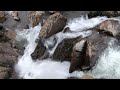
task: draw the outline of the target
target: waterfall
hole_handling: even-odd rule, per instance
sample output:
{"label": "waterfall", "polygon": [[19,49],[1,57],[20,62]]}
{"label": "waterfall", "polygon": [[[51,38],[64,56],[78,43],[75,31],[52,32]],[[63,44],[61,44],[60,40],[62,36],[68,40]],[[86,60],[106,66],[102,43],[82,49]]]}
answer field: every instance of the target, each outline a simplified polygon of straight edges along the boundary
{"label": "waterfall", "polygon": [[[83,74],[84,76],[84,72],[80,71],[76,71],[70,74],[69,71],[70,62],[66,61],[62,62],[56,61],[54,61],[50,58],[45,59],[47,60],[41,60],[33,61],[31,57],[31,55],[34,51],[36,47],[37,43],[36,45],[35,41],[38,37],[39,33],[41,29],[41,24],[39,24],[39,25],[33,28],[22,30],[24,31],[17,33],[22,36],[20,37],[26,38],[28,42],[25,49],[24,54],[24,55],[18,58],[18,62],[15,66],[15,69],[18,74],[18,75],[20,78],[29,79],[65,79],[68,77],[72,76],[80,78]],[[70,27],[70,28],[72,32],[67,32],[65,33],[62,31],[54,35],[47,39],[46,39],[44,44],[47,48],[51,56],[52,56],[59,43],[66,38],[75,38],[79,36],[86,37],[90,35],[91,35],[92,31],[87,29],[89,29],[92,28],[104,21],[108,19],[107,17],[98,17],[89,19],[86,17],[81,16],[81,17],[73,19],[68,21],[67,25],[64,27]],[[104,70],[108,70],[108,71],[109,72],[105,72],[110,74],[111,70],[109,70],[108,69],[109,67],[110,66],[105,67],[107,66],[103,67],[107,69],[101,69],[101,64],[105,64],[108,62],[109,58],[111,62],[115,62],[112,64],[110,64],[111,68],[112,69],[116,69],[111,67],[115,65],[116,64],[114,63],[119,63],[120,60],[118,56],[119,56],[119,51],[118,53],[117,49],[107,48],[109,49],[109,53],[107,57],[106,56],[104,53],[102,54],[100,62],[93,71],[89,73],[94,75],[92,76],[100,77],[95,73],[99,73],[98,70],[99,68],[100,70],[100,71],[104,72]],[[119,60],[116,62],[112,61],[113,58]],[[53,46],[52,49],[49,49],[49,45]],[[57,40],[57,42],[54,42],[54,38],[58,39]],[[116,73],[119,73],[119,70],[115,70]],[[118,66],[120,67],[118,64],[117,64],[116,68]],[[111,54],[114,53],[114,55]],[[106,60],[106,61],[104,60],[105,58]]]}

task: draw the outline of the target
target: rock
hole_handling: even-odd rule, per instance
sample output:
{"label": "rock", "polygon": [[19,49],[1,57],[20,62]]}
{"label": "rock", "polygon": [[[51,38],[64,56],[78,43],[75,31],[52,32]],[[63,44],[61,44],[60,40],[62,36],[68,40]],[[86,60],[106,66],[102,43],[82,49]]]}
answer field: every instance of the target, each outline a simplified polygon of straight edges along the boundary
{"label": "rock", "polygon": [[86,40],[83,45],[84,45],[82,49],[82,52],[80,48],[78,50],[76,46],[76,49],[75,46],[79,45],[77,46],[81,45],[79,43],[81,42],[79,42],[74,46],[71,56],[71,64],[69,70],[70,74],[71,73],[76,70],[83,70],[81,71],[85,70],[89,70],[93,68],[91,67],[94,67],[97,62],[98,59],[102,52],[107,48],[108,44],[108,42],[114,37],[109,36],[105,35],[107,34],[101,33],[98,34],[97,30],[93,30],[93,31],[92,35],[89,36],[82,40]]}
{"label": "rock", "polygon": [[31,22],[32,26],[33,27],[37,26],[40,21],[42,22],[42,18],[45,13],[45,11],[30,11],[29,14],[29,18]]}
{"label": "rock", "polygon": [[96,79],[92,76],[88,75],[84,75],[79,79]]}
{"label": "rock", "polygon": [[85,49],[84,51],[85,47],[85,45],[84,47],[86,40],[84,39],[82,40],[81,40],[74,45],[71,55],[71,60],[70,64],[69,73],[71,73],[76,70],[80,70],[78,69],[82,70],[82,66],[84,61],[84,57],[83,57],[85,53]]}
{"label": "rock", "polygon": [[[103,51],[107,48],[108,44],[108,42],[113,38],[103,33],[101,33],[97,34],[97,31],[94,31],[93,34],[88,37],[87,36],[86,48],[86,52],[84,58],[85,56],[84,64],[82,65],[89,68],[93,68],[91,67],[95,66],[96,63],[99,57]],[[86,63],[87,62],[89,63]]]}
{"label": "rock", "polygon": [[101,31],[105,31],[104,32],[109,34],[110,35],[115,36],[113,37],[120,35],[120,25],[118,21],[114,20],[107,20],[103,22],[97,26],[97,29]]}
{"label": "rock", "polygon": [[12,44],[12,46],[15,40],[16,34],[16,32],[15,31],[7,29],[8,28],[1,27],[3,28],[0,32],[0,42],[8,42]]}
{"label": "rock", "polygon": [[114,17],[119,16],[120,14],[120,12],[118,11],[90,11],[90,14],[89,12],[88,17],[92,18],[91,17],[101,16]]}
{"label": "rock", "polygon": [[0,79],[8,79],[10,77],[11,73],[11,69],[9,68],[0,66]]}
{"label": "rock", "polygon": [[66,27],[63,31],[63,33],[70,32],[72,32],[69,27]]}
{"label": "rock", "polygon": [[59,12],[60,11],[48,11],[52,14]]}
{"label": "rock", "polygon": [[2,23],[6,20],[5,13],[6,12],[0,11],[0,23]]}
{"label": "rock", "polygon": [[67,79],[80,79],[77,77],[67,77]]}
{"label": "rock", "polygon": [[67,21],[66,18],[64,18],[60,13],[56,13],[54,14],[49,16],[47,20],[45,22],[41,29],[39,36],[41,38],[46,39],[59,32],[62,31],[65,26]]}
{"label": "rock", "polygon": [[19,21],[20,21],[20,19],[18,15],[18,11],[11,11],[9,12],[11,16],[12,16],[14,20]]}
{"label": "rock", "polygon": [[1,24],[0,27],[0,31],[3,30],[3,26]]}
{"label": "rock", "polygon": [[34,59],[35,60],[36,59],[40,59],[43,55],[47,54],[44,52],[46,52],[46,48],[41,40],[39,40],[38,44],[35,50],[34,51],[31,55],[32,59]]}
{"label": "rock", "polygon": [[35,50],[31,55],[31,56],[34,60],[37,59],[44,59],[48,57],[49,55],[49,53],[47,51],[45,46],[44,45],[44,40],[57,33],[63,30],[63,29],[66,24],[66,20],[60,13],[56,13],[52,15],[46,20],[46,21],[41,30],[39,36],[40,39],[37,46]]}
{"label": "rock", "polygon": [[10,67],[14,67],[12,66],[16,63],[18,55],[14,47],[16,47],[14,45],[16,33],[13,31],[6,29],[4,29],[0,31],[0,65],[3,66]]}
{"label": "rock", "polygon": [[2,66],[9,67],[13,67],[13,66],[17,61],[17,59],[18,55],[16,51],[12,48],[10,43],[6,42],[7,43],[0,43],[0,65]]}
{"label": "rock", "polygon": [[58,45],[52,57],[54,60],[58,60],[63,61],[65,60],[70,61],[71,59],[72,47],[73,49],[74,44],[80,40],[81,40],[81,36],[78,36],[80,37],[69,39],[65,39],[59,44]]}

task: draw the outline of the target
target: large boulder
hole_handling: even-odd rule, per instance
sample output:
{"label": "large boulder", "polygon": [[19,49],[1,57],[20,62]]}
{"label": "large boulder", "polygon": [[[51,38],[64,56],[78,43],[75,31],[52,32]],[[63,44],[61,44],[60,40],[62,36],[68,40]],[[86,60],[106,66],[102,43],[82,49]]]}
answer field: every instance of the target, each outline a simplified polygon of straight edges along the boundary
{"label": "large boulder", "polygon": [[65,26],[67,21],[66,18],[64,18],[60,13],[56,13],[54,14],[49,16],[47,20],[45,22],[41,29],[39,36],[40,38],[44,38],[44,39],[48,38],[57,33],[61,31],[62,31]]}
{"label": "large boulder", "polygon": [[[91,35],[84,39],[86,40],[84,44],[82,45],[84,45],[82,51],[73,51],[71,57],[71,64],[69,70],[70,74],[71,73],[76,70],[78,69],[83,70],[88,70],[92,68],[94,66],[95,66],[96,63],[99,57],[103,51],[107,48],[108,44],[108,43],[111,39],[113,37],[109,36],[105,35],[107,34],[102,33],[98,33],[98,32],[97,30],[93,30],[93,31],[92,35]],[[81,47],[80,45],[77,46]]]}
{"label": "large boulder", "polygon": [[81,40],[81,36],[78,36],[80,37],[69,39],[65,39],[59,44],[58,45],[52,57],[54,60],[64,61],[65,60],[70,61],[71,59],[72,47],[73,49],[74,44],[80,40]]}
{"label": "large boulder", "polygon": [[109,34],[110,35],[115,36],[113,37],[120,35],[120,23],[118,21],[114,20],[107,20],[103,22],[96,27],[97,29],[104,32]]}
{"label": "large boulder", "polygon": [[0,23],[2,23],[6,20],[5,13],[6,12],[0,11]]}
{"label": "large boulder", "polygon": [[76,70],[80,70],[78,69],[82,70],[82,66],[84,61],[84,57],[83,57],[85,53],[85,45],[86,41],[87,40],[83,39],[79,41],[74,45],[74,46],[72,50],[71,57],[71,64],[69,70],[70,74],[71,73]]}

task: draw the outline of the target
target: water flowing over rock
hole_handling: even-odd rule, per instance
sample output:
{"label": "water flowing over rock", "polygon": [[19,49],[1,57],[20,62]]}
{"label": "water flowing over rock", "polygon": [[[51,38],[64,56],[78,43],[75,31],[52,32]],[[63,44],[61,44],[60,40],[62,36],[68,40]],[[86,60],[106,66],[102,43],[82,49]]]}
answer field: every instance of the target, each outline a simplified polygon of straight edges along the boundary
{"label": "water flowing over rock", "polygon": [[76,70],[78,69],[83,70],[88,70],[92,68],[96,64],[99,57],[99,54],[100,56],[102,52],[107,48],[108,44],[108,43],[111,39],[112,37],[105,35],[107,34],[99,33],[95,30],[94,30],[92,34],[92,35],[89,36],[84,39],[85,40],[87,41],[85,42],[82,50],[83,51],[74,51],[72,52],[71,63],[69,71],[71,73]]}
{"label": "water flowing over rock", "polygon": [[120,35],[120,23],[118,21],[114,20],[107,20],[103,22],[97,26],[97,30],[98,28],[99,30],[109,34],[115,37],[116,36]]}
{"label": "water flowing over rock", "polygon": [[46,47],[44,45],[44,39],[48,38],[53,35],[61,31],[62,31],[66,24],[66,20],[67,21],[60,13],[56,13],[52,15],[48,17],[48,18],[45,23],[42,27],[40,31],[39,38],[41,39],[38,40],[39,42],[35,50],[32,54],[33,55],[31,55],[33,59],[40,59],[41,56],[41,59],[45,58],[49,56],[49,54],[46,50]]}
{"label": "water flowing over rock", "polygon": [[42,28],[39,35],[40,38],[44,38],[44,39],[48,38],[53,35],[61,31],[62,31],[66,24],[67,20],[59,13],[56,13],[48,17],[48,19],[47,19],[42,27]]}
{"label": "water flowing over rock", "polygon": [[6,20],[5,13],[4,11],[0,11],[0,23],[2,23]]}
{"label": "water flowing over rock", "polygon": [[80,39],[81,41],[81,36],[78,36],[80,37],[69,39],[64,39],[57,47],[54,53],[52,58],[55,60],[65,61],[64,60],[70,61],[72,49],[75,43],[79,41]]}

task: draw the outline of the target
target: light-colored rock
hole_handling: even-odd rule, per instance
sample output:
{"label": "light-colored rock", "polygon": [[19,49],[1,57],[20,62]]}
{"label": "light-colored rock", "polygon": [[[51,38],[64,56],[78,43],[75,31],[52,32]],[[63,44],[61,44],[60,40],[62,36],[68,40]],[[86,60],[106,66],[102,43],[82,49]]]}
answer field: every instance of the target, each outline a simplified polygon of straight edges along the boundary
{"label": "light-colored rock", "polygon": [[96,79],[92,76],[88,75],[84,75],[79,79]]}
{"label": "light-colored rock", "polygon": [[52,15],[48,17],[48,18],[45,22],[42,28],[41,29],[39,36],[41,38],[46,38],[44,39],[48,38],[53,35],[61,31],[62,31],[65,26],[67,21],[66,18],[64,18],[60,13],[56,13]]}
{"label": "light-colored rock", "polygon": [[19,21],[20,19],[18,15],[18,11],[10,11],[9,13],[13,18],[14,20]]}
{"label": "light-colored rock", "polygon": [[29,14],[29,18],[33,28],[34,27],[37,25],[38,25],[39,22],[43,22],[42,19],[42,17],[45,13],[45,11],[30,11]]}

